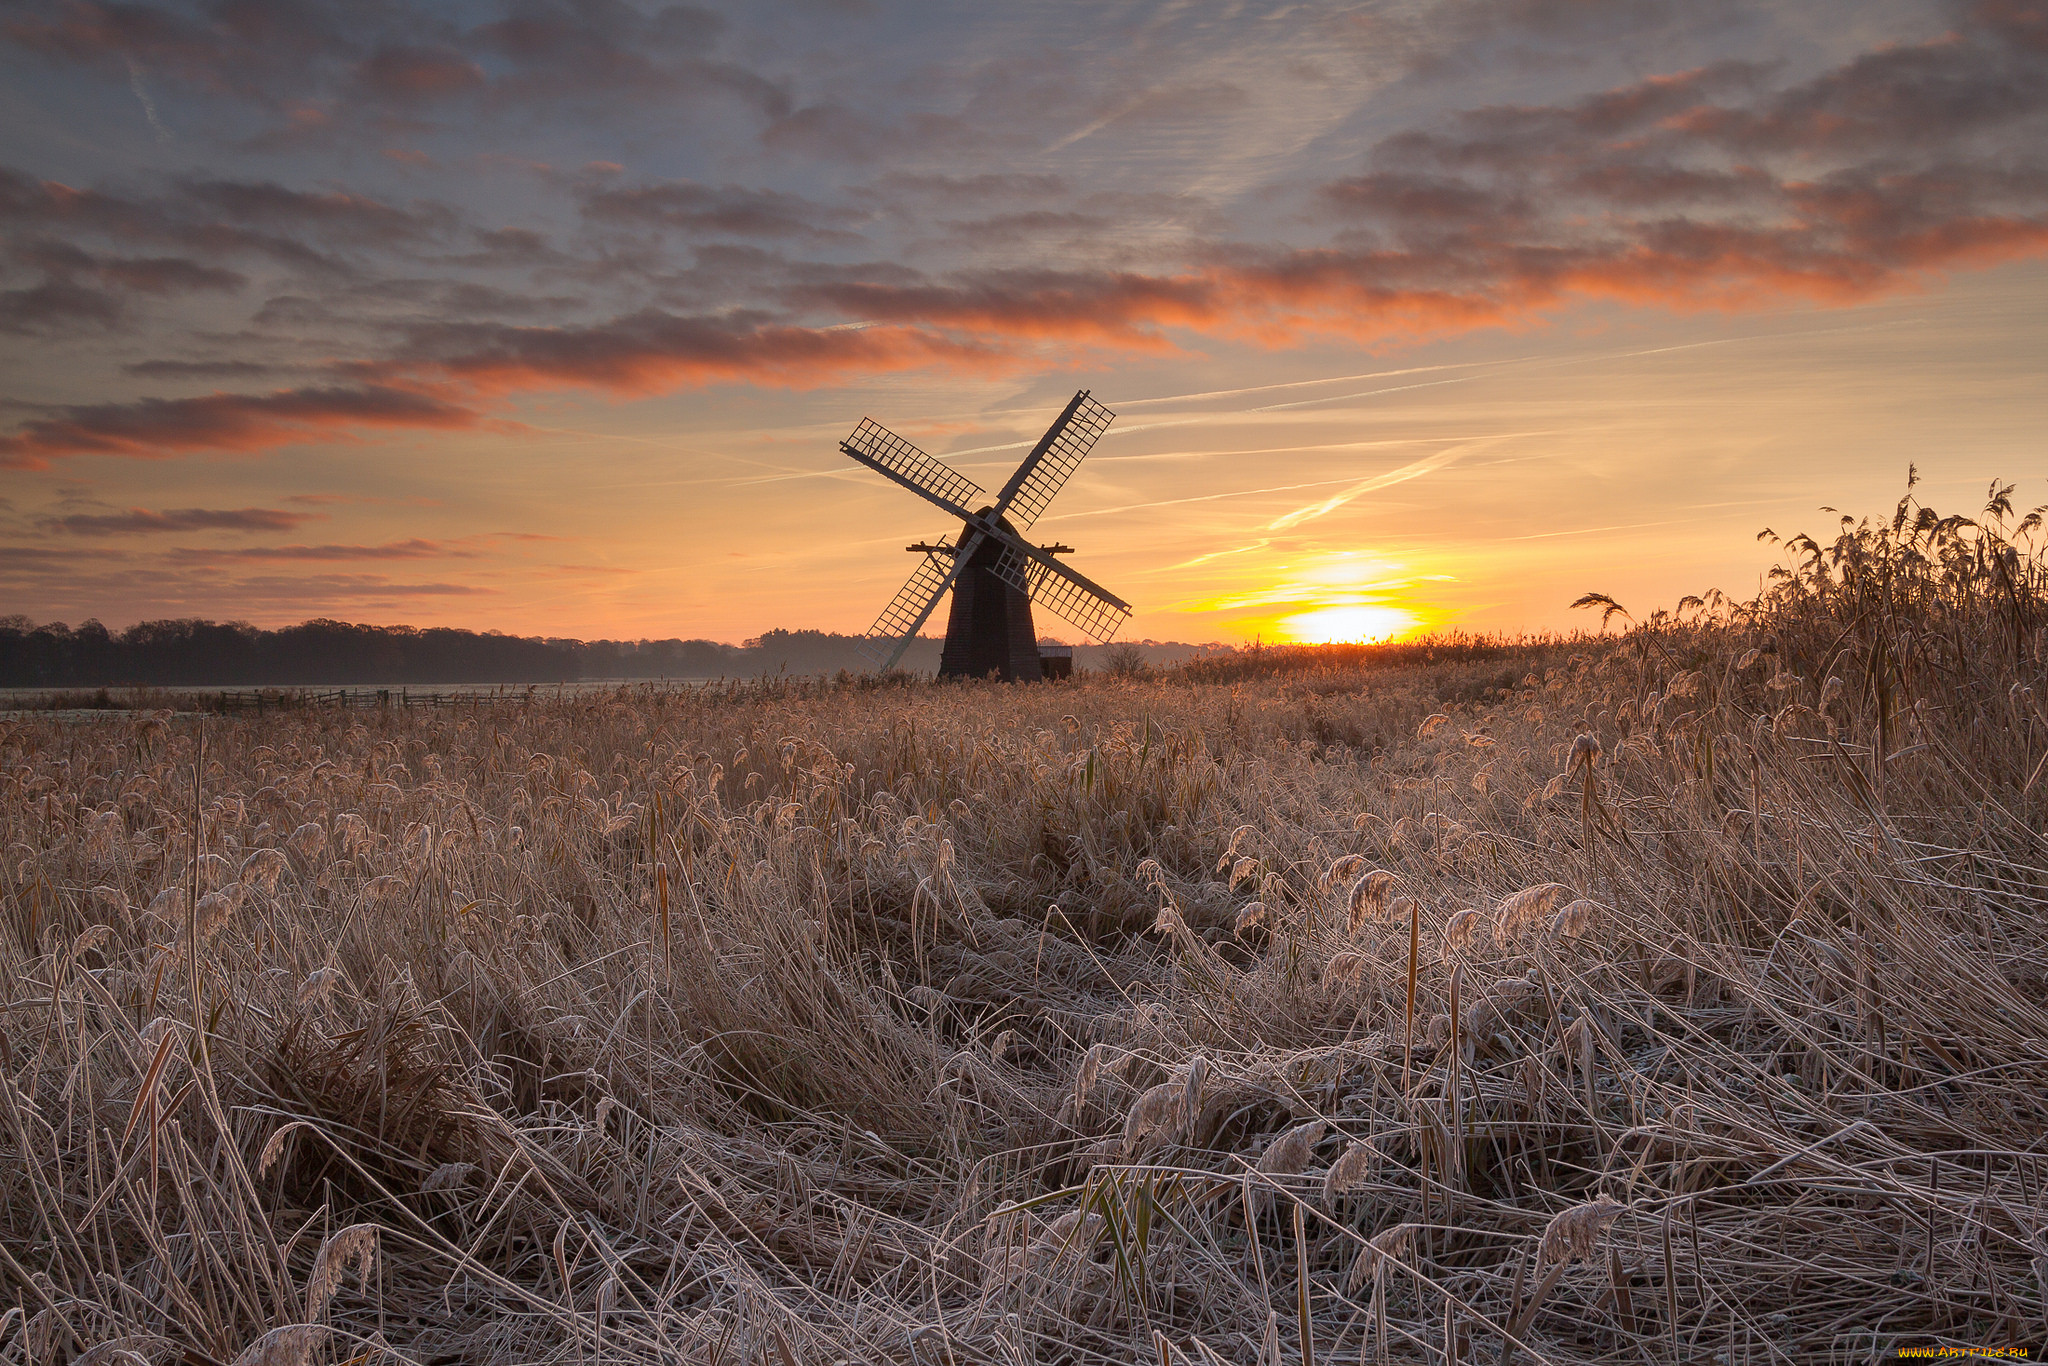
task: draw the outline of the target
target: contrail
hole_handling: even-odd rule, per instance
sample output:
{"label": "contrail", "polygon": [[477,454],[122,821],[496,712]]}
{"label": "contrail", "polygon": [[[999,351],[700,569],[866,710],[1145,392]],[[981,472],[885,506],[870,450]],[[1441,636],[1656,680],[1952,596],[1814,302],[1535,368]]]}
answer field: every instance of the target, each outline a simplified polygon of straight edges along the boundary
{"label": "contrail", "polygon": [[1174,395],[1118,400],[1120,409],[1144,405],[1224,398],[1322,385],[1397,377],[1455,369],[1465,369],[1516,364],[1540,358],[1532,356],[1496,361],[1482,361],[1421,366],[1301,381],[1281,382],[1257,386]]}
{"label": "contrail", "polygon": [[1252,489],[1237,489],[1211,494],[1159,500],[1084,511],[1049,515],[1038,519],[1038,525],[1061,520],[1069,520],[1165,506],[1200,502],[1329,486],[1346,482],[1340,479],[1331,479]]}
{"label": "contrail", "polygon": [[141,67],[131,56],[127,61],[130,77],[131,89],[141,104],[148,122],[155,132],[159,142],[168,143],[173,140],[173,135],[160,121],[154,104],[143,83]]}
{"label": "contrail", "polygon": [[1271,531],[1284,530],[1334,511],[1363,494],[1413,479],[1437,470],[1454,461],[1479,443],[1469,443],[1462,446],[1454,446],[1399,468],[1358,481],[1331,497],[1283,515],[1268,523],[1265,529]]}

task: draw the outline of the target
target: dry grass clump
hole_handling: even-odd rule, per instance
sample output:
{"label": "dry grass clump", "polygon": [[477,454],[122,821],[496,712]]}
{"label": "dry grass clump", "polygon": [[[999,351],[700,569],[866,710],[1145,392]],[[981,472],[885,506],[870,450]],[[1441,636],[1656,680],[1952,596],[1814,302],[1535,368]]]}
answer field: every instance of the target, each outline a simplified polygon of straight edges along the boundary
{"label": "dry grass clump", "polygon": [[86,725],[19,719],[0,732],[0,1134],[0,1360],[188,1362],[1268,1362],[1281,1360],[1871,1361],[1902,1345],[2026,1344],[2048,1330],[2048,921],[2048,601],[2036,529],[1997,499],[1971,523],[1918,510],[1811,543],[1758,603],[1692,602],[1610,638],[1307,654],[1045,688],[794,683],[523,702],[463,716],[295,711],[256,720],[118,714]]}

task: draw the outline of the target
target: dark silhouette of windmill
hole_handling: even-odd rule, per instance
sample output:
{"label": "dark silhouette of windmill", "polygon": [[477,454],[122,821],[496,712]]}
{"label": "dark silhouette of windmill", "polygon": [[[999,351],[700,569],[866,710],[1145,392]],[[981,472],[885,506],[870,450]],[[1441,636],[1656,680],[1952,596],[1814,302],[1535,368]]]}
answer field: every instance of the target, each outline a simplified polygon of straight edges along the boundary
{"label": "dark silhouette of windmill", "polygon": [[839,448],[850,457],[911,490],[962,522],[958,538],[908,546],[924,559],[868,631],[861,648],[884,670],[894,668],[949,588],[954,595],[938,674],[1022,681],[1046,677],[1052,669],[1041,657],[1031,615],[1034,601],[1078,627],[1098,643],[1107,643],[1130,613],[1129,605],[1055,560],[1073,547],[1033,545],[1021,536],[1073,474],[1115,416],[1083,390],[1076,395],[991,502],[980,486],[867,418]]}

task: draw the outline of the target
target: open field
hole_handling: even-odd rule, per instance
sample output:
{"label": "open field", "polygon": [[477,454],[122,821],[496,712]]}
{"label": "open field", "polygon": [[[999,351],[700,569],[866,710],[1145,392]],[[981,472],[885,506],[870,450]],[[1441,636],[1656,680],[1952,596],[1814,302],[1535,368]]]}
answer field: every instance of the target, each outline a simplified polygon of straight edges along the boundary
{"label": "open field", "polygon": [[780,683],[650,695],[577,695],[467,712],[304,710],[232,717],[3,723],[0,959],[0,1361],[723,1362],[1878,1361],[1902,1346],[2039,1344],[2048,1330],[2048,858],[2048,606],[2032,526],[1946,521],[1904,505],[1901,519],[1790,548],[1796,570],[1758,604],[1700,603],[1600,640],[1284,652],[1056,686]]}

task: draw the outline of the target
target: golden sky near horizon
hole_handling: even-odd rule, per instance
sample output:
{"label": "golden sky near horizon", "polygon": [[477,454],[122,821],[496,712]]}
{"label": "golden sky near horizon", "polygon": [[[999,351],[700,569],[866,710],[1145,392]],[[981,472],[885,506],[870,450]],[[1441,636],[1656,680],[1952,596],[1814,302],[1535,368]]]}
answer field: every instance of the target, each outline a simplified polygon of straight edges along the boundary
{"label": "golden sky near horizon", "polygon": [[0,453],[6,610],[74,623],[191,615],[275,625],[315,616],[571,636],[741,639],[775,626],[860,632],[913,567],[902,546],[954,528],[835,449],[870,416],[994,490],[1076,388],[1088,387],[1117,419],[1033,531],[1078,547],[1070,563],[1134,604],[1127,637],[1192,640],[1357,638],[1424,629],[1525,630],[1592,624],[1566,604],[1592,589],[1644,610],[1711,587],[1749,595],[1772,558],[1754,533],[1831,530],[1821,506],[1888,514],[1915,462],[1926,503],[1974,512],[1995,477],[2042,504],[2048,382],[2048,7],[2035,0],[1785,5],[1494,0],[1252,7],[1024,5],[986,14],[910,5],[669,6],[512,0],[415,8],[290,0],[256,18],[231,4],[26,3],[0,25]]}

